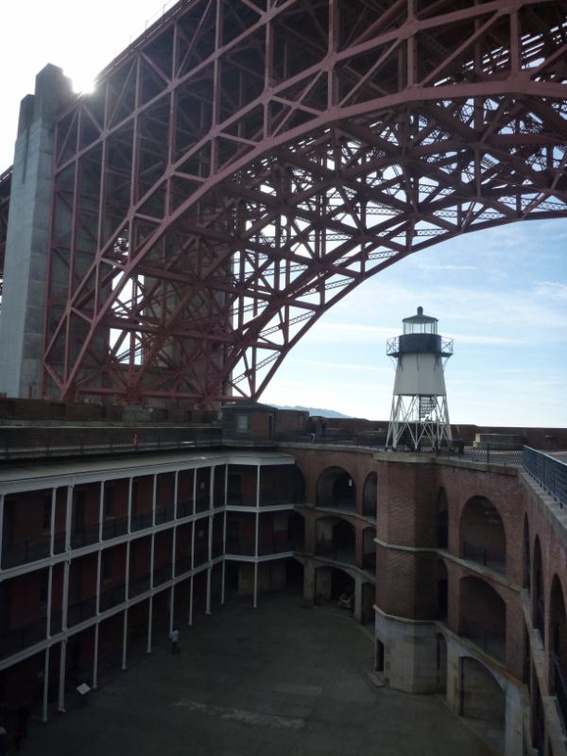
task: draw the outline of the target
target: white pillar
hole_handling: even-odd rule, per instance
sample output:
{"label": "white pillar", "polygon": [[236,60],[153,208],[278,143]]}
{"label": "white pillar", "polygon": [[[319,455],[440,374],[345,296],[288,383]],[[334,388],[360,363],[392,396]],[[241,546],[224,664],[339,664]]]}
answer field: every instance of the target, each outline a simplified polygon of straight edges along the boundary
{"label": "white pillar", "polygon": [[48,721],[48,704],[49,682],[49,669],[50,651],[49,647],[45,649],[44,658],[44,669],[43,692],[42,721],[44,723]]}
{"label": "white pillar", "polygon": [[175,587],[173,584],[170,589],[170,602],[169,625],[169,634],[170,636],[174,628],[175,599]]}
{"label": "white pillar", "polygon": [[53,565],[49,565],[48,572],[48,585],[47,602],[46,611],[47,621],[46,634],[47,638],[51,638],[51,626],[52,604],[53,575]]}
{"label": "white pillar", "polygon": [[104,510],[105,486],[105,481],[101,481],[100,485],[99,504],[99,542],[103,542],[103,536]]}
{"label": "white pillar", "polygon": [[95,623],[94,642],[93,665],[92,687],[95,691],[98,687],[98,667],[99,645],[99,622]]}
{"label": "white pillar", "polygon": [[130,534],[132,533],[132,522],[131,524],[132,516],[132,505],[133,483],[133,478],[131,477],[129,478],[128,493],[128,498],[127,521],[127,533]]}
{"label": "white pillar", "polygon": [[[225,486],[225,509],[223,515],[223,542],[222,553],[223,557],[222,566],[221,591],[221,604],[225,604],[225,591],[226,569],[226,535],[227,523],[226,500],[226,484]],[[225,472],[225,481],[227,477]]]}
{"label": "white pillar", "polygon": [[58,707],[59,713],[65,713],[65,683],[66,661],[66,648],[67,642],[65,638],[60,645],[60,659],[59,682]]}
{"label": "white pillar", "polygon": [[124,581],[125,583],[125,600],[127,601],[129,598],[129,591],[130,567],[131,545],[131,541],[127,541],[126,546],[125,569]]}
{"label": "white pillar", "polygon": [[96,612],[97,616],[100,614],[101,610],[100,606],[101,588],[102,558],[102,549],[97,552],[97,567],[96,590]]}
{"label": "white pillar", "polygon": [[206,614],[211,615],[211,569],[210,565],[207,569],[207,577],[206,598]]}
{"label": "white pillar", "polygon": [[197,485],[198,468],[193,469],[193,509],[192,514],[194,515],[196,512]]}
{"label": "white pillar", "polygon": [[50,524],[50,556],[54,556],[55,532],[56,506],[57,492],[57,488],[53,488],[52,491],[51,503]]}
{"label": "white pillar", "polygon": [[150,596],[148,606],[148,629],[147,646],[147,650],[146,648],[148,654],[152,652],[152,630],[153,608],[153,596]]}
{"label": "white pillar", "polygon": [[[154,568],[155,546],[155,532],[152,532],[151,537],[150,570],[150,588],[153,589],[154,587]],[[155,510],[154,513],[155,515]]]}
{"label": "white pillar", "polygon": [[71,538],[72,516],[72,510],[74,486],[70,484],[67,488],[66,511],[65,526],[66,530],[65,535],[65,551],[69,552],[71,548]]}
{"label": "white pillar", "polygon": [[174,474],[174,520],[177,520],[178,504],[178,480],[179,472],[177,469]]}
{"label": "white pillar", "polygon": [[190,587],[189,606],[189,610],[188,625],[191,626],[193,625],[193,608],[194,578],[193,573],[190,578]]}
{"label": "white pillar", "polygon": [[255,524],[255,548],[254,555],[255,559],[254,566],[254,580],[253,607],[257,608],[258,579],[259,535],[260,487],[260,464],[257,467],[257,482],[256,501]]}
{"label": "white pillar", "polygon": [[127,641],[128,619],[128,608],[125,608],[123,615],[123,628],[122,659],[122,663],[121,668],[124,672],[127,668]]}
{"label": "white pillar", "polygon": [[66,631],[67,629],[68,608],[69,588],[70,558],[67,558],[63,565],[63,576],[62,599],[62,630]]}
{"label": "white pillar", "polygon": [[[153,474],[153,482],[152,505],[152,525],[155,529],[156,521],[156,513],[157,491],[157,474]],[[152,570],[153,572],[153,565]]]}

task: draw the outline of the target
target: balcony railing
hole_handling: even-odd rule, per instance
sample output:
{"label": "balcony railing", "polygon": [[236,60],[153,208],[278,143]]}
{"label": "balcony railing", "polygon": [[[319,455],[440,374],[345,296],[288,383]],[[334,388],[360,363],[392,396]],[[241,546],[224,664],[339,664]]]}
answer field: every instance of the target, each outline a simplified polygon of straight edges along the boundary
{"label": "balcony railing", "polygon": [[485,653],[503,664],[505,663],[505,638],[488,631],[471,622],[465,622],[462,626],[461,631],[461,635],[468,640],[472,642]]}
{"label": "balcony railing", "polygon": [[[2,554],[2,568],[6,569],[46,558],[50,555],[50,545],[51,541],[49,535],[45,535],[40,537],[19,542],[4,550]],[[54,553],[59,553],[65,550],[65,533],[58,533],[54,539]]]}
{"label": "balcony railing", "polygon": [[46,637],[46,618],[29,624],[5,631],[0,633],[0,658],[6,658],[16,653],[45,639]]}
{"label": "balcony railing", "polygon": [[165,522],[168,522],[174,519],[174,514],[175,510],[173,505],[156,509],[156,515],[155,520],[156,524],[161,524]]}
{"label": "balcony railing", "polygon": [[291,541],[281,541],[269,543],[260,543],[257,552],[254,544],[249,543],[241,544],[236,539],[227,541],[226,546],[226,555],[232,555],[247,556],[251,557],[258,556],[266,556],[287,553],[296,550],[295,544]]}
{"label": "balcony railing", "polygon": [[480,545],[472,543],[468,541],[462,541],[462,556],[463,558],[480,564],[487,567],[493,571],[504,575],[506,572],[506,560],[504,554],[490,550]]}
{"label": "balcony railing", "polygon": [[71,534],[71,544],[72,548],[78,548],[96,543],[99,541],[100,528],[98,523],[86,527],[74,529]]}
{"label": "balcony railing", "polygon": [[154,586],[157,586],[171,579],[172,575],[172,563],[167,563],[154,569]]}
{"label": "balcony railing", "polygon": [[122,584],[108,588],[100,593],[100,611],[105,611],[114,607],[124,602],[126,594],[126,585]]}
{"label": "balcony railing", "polygon": [[192,564],[192,559],[190,554],[183,557],[178,558],[175,562],[175,576],[185,573],[191,570]]}
{"label": "balcony railing", "polygon": [[315,549],[315,554],[318,556],[322,556],[334,561],[351,564],[355,564],[355,552],[354,548],[349,549],[348,547],[338,547],[329,542],[317,542]]}
{"label": "balcony railing", "polygon": [[151,510],[148,511],[132,515],[131,522],[131,527],[132,531],[136,531],[146,529],[152,527],[153,523],[153,514]]}
{"label": "balcony railing", "polygon": [[524,447],[523,458],[523,466],[527,473],[546,489],[556,500],[562,508],[567,506],[567,464],[564,462],[550,455],[540,451],[535,450],[529,447]]}
{"label": "balcony railing", "polygon": [[193,514],[193,500],[178,502],[177,511],[177,519],[182,518]]}
{"label": "balcony railing", "polygon": [[0,441],[0,459],[28,459],[73,456],[91,457],[95,455],[135,454],[146,452],[184,450],[195,448],[218,447],[222,442],[222,432],[220,427],[200,426],[168,429],[164,428],[154,432],[145,427],[133,427],[127,431],[110,426],[106,428],[89,428],[80,434],[72,434],[64,425],[61,429],[51,430],[49,436],[32,431],[26,427],[11,428]]}
{"label": "balcony railing", "polygon": [[139,595],[149,590],[151,586],[151,573],[147,573],[137,577],[130,581],[129,588],[129,595],[131,598]]}
{"label": "balcony railing", "polygon": [[67,622],[69,627],[73,626],[93,617],[96,613],[96,596],[91,596],[93,597],[70,603],[68,607]]}
{"label": "balcony railing", "polygon": [[104,541],[126,534],[128,530],[128,518],[110,518],[104,520],[102,532]]}

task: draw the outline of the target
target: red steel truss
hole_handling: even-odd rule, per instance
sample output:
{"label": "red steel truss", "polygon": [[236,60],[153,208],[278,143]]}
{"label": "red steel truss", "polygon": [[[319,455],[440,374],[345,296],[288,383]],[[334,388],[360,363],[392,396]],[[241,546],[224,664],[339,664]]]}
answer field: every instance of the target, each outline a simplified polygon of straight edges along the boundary
{"label": "red steel truss", "polygon": [[178,401],[205,407],[220,401],[244,397],[258,398],[291,348],[327,309],[367,278],[410,254],[460,234],[523,219],[567,217],[567,0],[183,0],[100,74],[96,94],[79,98],[58,118],[43,378],[43,395],[128,402]]}

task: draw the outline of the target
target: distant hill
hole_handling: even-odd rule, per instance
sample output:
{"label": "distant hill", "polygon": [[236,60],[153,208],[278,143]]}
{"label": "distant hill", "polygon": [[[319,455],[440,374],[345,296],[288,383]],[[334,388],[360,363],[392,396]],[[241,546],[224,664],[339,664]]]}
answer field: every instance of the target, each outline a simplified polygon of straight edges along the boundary
{"label": "distant hill", "polygon": [[301,411],[307,411],[310,416],[314,416],[330,418],[349,418],[353,417],[332,410],[301,406],[290,406],[274,405],[281,409],[287,409]]}

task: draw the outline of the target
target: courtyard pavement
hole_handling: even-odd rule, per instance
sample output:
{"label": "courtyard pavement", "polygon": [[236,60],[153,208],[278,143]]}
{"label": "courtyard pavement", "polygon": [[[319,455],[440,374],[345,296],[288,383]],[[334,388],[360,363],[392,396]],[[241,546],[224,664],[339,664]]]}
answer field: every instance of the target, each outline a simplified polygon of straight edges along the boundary
{"label": "courtyard pavement", "polygon": [[373,646],[368,636],[349,616],[329,607],[304,608],[300,596],[286,593],[262,597],[256,611],[244,600],[232,601],[208,617],[200,616],[192,628],[180,628],[180,655],[171,655],[167,638],[161,637],[152,655],[138,654],[126,672],[117,671],[98,691],[90,693],[85,707],[69,709],[66,715],[55,715],[47,725],[32,721],[21,753],[31,756],[293,756],[486,756],[492,753],[448,711],[440,699],[433,696],[413,696],[374,685],[369,674],[373,667]]}

